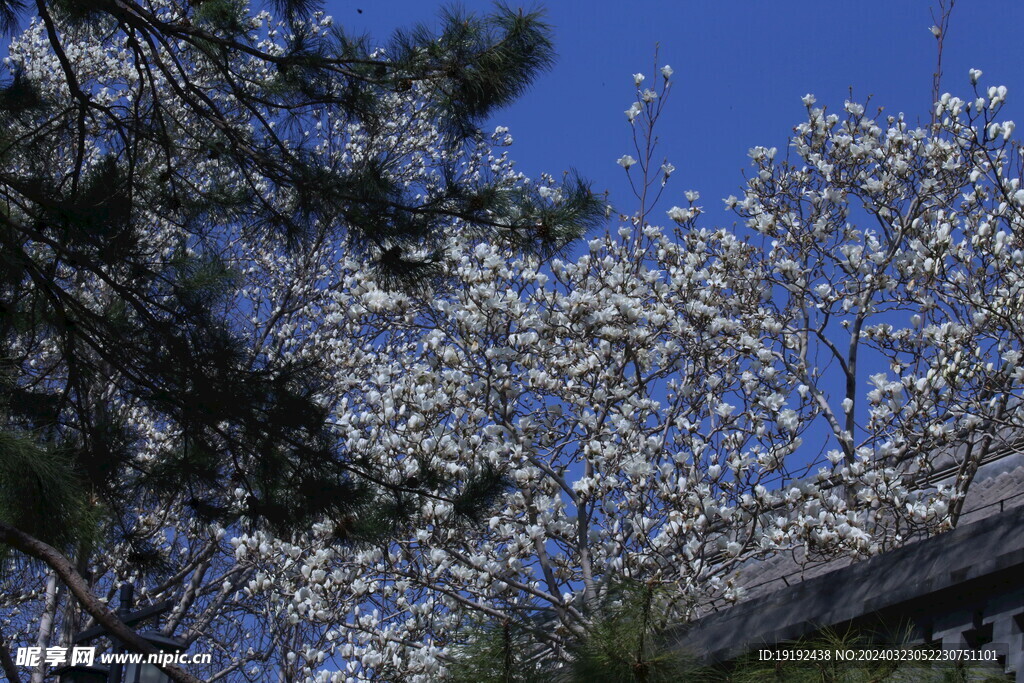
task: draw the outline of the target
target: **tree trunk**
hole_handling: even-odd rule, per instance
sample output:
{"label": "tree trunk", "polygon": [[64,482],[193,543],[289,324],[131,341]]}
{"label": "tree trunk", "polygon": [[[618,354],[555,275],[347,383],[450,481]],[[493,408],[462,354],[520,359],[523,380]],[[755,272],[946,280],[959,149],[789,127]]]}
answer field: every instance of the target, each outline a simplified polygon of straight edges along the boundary
{"label": "tree trunk", "polygon": [[[57,607],[57,578],[55,573],[51,571],[48,576],[46,587],[44,609],[40,621],[38,633],[37,645],[45,656],[46,650],[50,645]],[[41,657],[38,665],[31,675],[30,683],[42,683],[44,678],[47,666],[45,662],[45,657]]]}
{"label": "tree trunk", "polygon": [[15,663],[11,656],[10,650],[2,640],[3,636],[0,633],[0,669],[11,683],[21,683],[21,679]]}

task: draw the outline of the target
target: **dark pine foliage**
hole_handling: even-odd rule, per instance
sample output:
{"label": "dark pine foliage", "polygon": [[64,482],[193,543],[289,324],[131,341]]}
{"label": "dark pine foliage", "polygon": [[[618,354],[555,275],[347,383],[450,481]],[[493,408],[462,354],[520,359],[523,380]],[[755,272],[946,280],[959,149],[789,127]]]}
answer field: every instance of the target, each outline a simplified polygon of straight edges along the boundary
{"label": "dark pine foliage", "polygon": [[[297,252],[316,239],[338,238],[397,288],[433,276],[446,231],[454,224],[522,250],[551,254],[596,222],[601,209],[584,182],[574,179],[562,190],[565,200],[556,206],[527,192],[455,181],[457,164],[484,118],[522,93],[553,57],[548,29],[539,16],[499,6],[488,17],[449,12],[439,35],[419,28],[396,36],[385,53],[370,52],[368,40],[336,30],[326,36],[309,30],[312,7],[307,0],[282,0],[276,10],[289,22],[284,52],[266,52],[249,26],[246,6],[234,0],[182,1],[177,19],[137,0],[55,0],[33,4],[1,0],[0,27],[7,32],[33,16],[42,22],[68,88],[54,101],[15,67],[0,91],[0,518],[63,548],[78,542],[98,523],[83,511],[100,507],[130,536],[129,511],[164,493],[180,496],[201,520],[261,520],[279,529],[294,529],[325,513],[339,520],[358,519],[367,504],[400,514],[412,486],[384,502],[377,476],[339,446],[326,429],[326,412],[315,400],[325,368],[261,354],[233,326],[224,302],[241,286],[240,277],[218,255],[225,230]],[[356,167],[333,168],[295,132],[314,115],[359,123],[373,137],[392,114],[383,96],[415,87],[423,94],[449,152],[437,177],[449,180],[425,195],[391,180],[393,159],[371,158]],[[66,50],[71,42],[125,40],[137,75],[132,102],[102,103]],[[152,420],[182,435],[174,454],[145,469],[134,463],[140,438],[117,405],[142,405]],[[188,239],[168,254],[145,249],[141,207],[181,226]],[[236,179],[231,185],[196,188],[191,160],[214,159]],[[459,512],[472,513],[502,485],[486,471],[470,488],[481,500],[457,500]],[[244,77],[255,61],[278,75],[259,87]],[[100,145],[104,156],[98,163],[85,152]],[[389,528],[374,516],[370,527]],[[283,206],[267,199],[288,196]],[[203,83],[189,81],[201,69]]]}

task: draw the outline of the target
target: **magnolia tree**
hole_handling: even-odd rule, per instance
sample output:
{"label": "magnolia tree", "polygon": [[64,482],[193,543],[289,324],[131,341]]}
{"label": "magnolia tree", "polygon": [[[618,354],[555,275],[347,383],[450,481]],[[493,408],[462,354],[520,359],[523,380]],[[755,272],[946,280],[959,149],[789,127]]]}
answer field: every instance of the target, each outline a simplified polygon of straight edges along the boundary
{"label": "magnolia tree", "polygon": [[[377,519],[335,513],[297,534],[281,534],[248,519],[245,487],[224,491],[220,505],[238,511],[235,521],[201,522],[181,490],[138,497],[132,547],[107,539],[81,563],[96,592],[133,577],[146,600],[172,598],[176,606],[166,626],[217,658],[201,677],[260,680],[436,680],[452,673],[485,624],[530,633],[519,659],[523,669],[566,665],[625,580],[648,587],[657,626],[684,622],[744,596],[743,564],[780,549],[799,547],[824,555],[870,556],[918,535],[954,526],[978,463],[1020,427],[1023,203],[1011,123],[999,121],[1006,89],[982,89],[966,100],[944,95],[936,105],[934,125],[916,129],[901,117],[873,118],[855,102],[833,115],[806,96],[807,114],[787,151],[752,149],[755,168],[741,196],[726,200],[743,221],[734,229],[703,227],[697,192],[666,212],[669,229],[655,224],[655,205],[674,168],[655,157],[653,132],[673,80],[668,66],[649,77],[635,75],[637,101],[626,111],[637,149],[619,160],[634,184],[640,209],[568,260],[531,257],[470,232],[454,230],[443,247],[445,276],[429,289],[393,292],[327,234],[300,254],[246,240],[224,241],[224,255],[250,278],[235,321],[273,358],[325,367],[314,398],[329,414],[332,434],[382,492]],[[11,643],[39,642],[73,619],[61,612],[61,593],[35,568],[9,580],[2,634]],[[527,186],[541,200],[557,207],[570,196],[549,177],[531,182],[517,175],[507,157],[480,141],[461,167],[468,182],[483,176],[509,187]],[[413,89],[406,112],[386,141],[412,162],[410,183],[428,183],[415,164],[434,155],[429,117],[419,116]],[[136,468],[144,473],[171,453],[182,436],[129,401],[124,406],[141,435]],[[322,143],[354,158],[362,154],[360,130],[339,126]],[[951,485],[933,486],[928,477],[939,456],[957,466]],[[155,560],[142,569],[133,552],[141,543]],[[505,144],[507,131],[498,129],[491,144]]]}
{"label": "magnolia tree", "polygon": [[[935,104],[935,124],[916,128],[899,115],[873,119],[862,105],[847,101],[840,116],[817,107],[812,95],[786,155],[763,147],[750,151],[755,168],[742,195],[725,201],[744,220],[736,229],[701,228],[697,193],[667,212],[671,230],[651,224],[652,205],[673,167],[654,158],[653,131],[672,80],[666,66],[652,90],[636,75],[638,101],[625,112],[636,133],[637,153],[618,160],[633,180],[642,209],[570,261],[525,259],[486,242],[456,242],[449,287],[418,297],[387,292],[357,270],[345,270],[312,306],[295,311],[289,331],[294,354],[332,357],[338,364],[330,397],[334,428],[350,449],[388,469],[389,485],[406,490],[413,521],[392,541],[352,548],[331,542],[347,520],[336,519],[287,542],[260,531],[235,537],[237,561],[257,571],[243,592],[278,608],[282,619],[323,634],[324,645],[296,652],[307,676],[435,680],[478,638],[480,622],[527,629],[533,645],[514,656],[555,666],[572,659],[572,650],[623,579],[658,587],[652,608],[660,625],[684,622],[744,595],[742,564],[776,550],[800,547],[816,554],[870,556],[915,537],[955,526],[978,463],[1004,445],[1021,426],[1024,201],[1011,122],[1000,120],[1006,89],[977,87],[967,100],[945,95]],[[935,486],[929,477],[938,461],[955,467],[947,484]],[[481,525],[462,521],[469,500],[485,507]]]}

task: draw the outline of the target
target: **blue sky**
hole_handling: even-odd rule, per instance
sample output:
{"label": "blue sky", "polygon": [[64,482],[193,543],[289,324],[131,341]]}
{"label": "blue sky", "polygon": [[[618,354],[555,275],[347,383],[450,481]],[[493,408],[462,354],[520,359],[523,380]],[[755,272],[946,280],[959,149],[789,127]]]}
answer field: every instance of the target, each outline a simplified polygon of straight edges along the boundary
{"label": "blue sky", "polygon": [[[544,6],[554,34],[559,60],[518,103],[496,114],[493,123],[509,126],[516,142],[510,154],[528,176],[577,168],[600,191],[609,190],[616,209],[632,214],[634,202],[616,159],[633,148],[624,112],[635,99],[631,74],[642,70],[651,76],[655,44],[660,44],[660,63],[673,66],[675,85],[659,131],[663,154],[678,168],[659,209],[663,212],[675,204],[685,205],[683,190],[698,189],[708,222],[732,222],[732,217],[721,210],[721,197],[739,193],[749,148],[755,145],[785,147],[788,133],[806,114],[800,98],[810,91],[831,110],[840,110],[852,87],[856,101],[871,95],[873,104],[927,121],[936,52],[930,11],[939,4],[928,0],[860,0],[856,2],[723,0],[716,2],[704,0],[549,0]],[[983,69],[982,85],[1006,85],[1010,91],[1008,117],[1021,120],[1024,103],[1024,2],[1013,0],[960,0],[954,9],[945,44],[943,89],[966,98],[970,93],[968,68]],[[417,0],[327,0],[326,9],[347,30],[383,38],[393,30],[419,22],[435,25],[440,2]],[[494,4],[475,0],[461,3],[469,11],[487,12]]]}

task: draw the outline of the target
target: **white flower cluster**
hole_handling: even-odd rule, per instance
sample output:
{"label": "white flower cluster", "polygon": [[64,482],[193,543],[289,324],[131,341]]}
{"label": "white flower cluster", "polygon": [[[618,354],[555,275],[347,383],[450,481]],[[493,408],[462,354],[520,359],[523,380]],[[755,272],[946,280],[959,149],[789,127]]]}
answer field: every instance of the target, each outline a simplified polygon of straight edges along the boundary
{"label": "white flower cluster", "polygon": [[[686,620],[743,595],[742,563],[786,547],[865,556],[951,524],[971,481],[964,475],[948,488],[921,486],[919,476],[951,444],[972,443],[964,457],[982,458],[996,428],[1020,428],[1024,325],[1024,204],[1010,122],[998,121],[1006,89],[995,88],[971,101],[943,95],[934,129],[911,128],[900,115],[876,122],[859,103],[846,103],[844,116],[828,114],[807,95],[808,120],[797,127],[789,162],[770,147],[750,151],[755,169],[742,196],[726,201],[745,221],[738,230],[699,228],[696,191],[667,213],[679,226],[672,233],[638,219],[590,241],[576,259],[539,262],[471,237],[453,220],[446,286],[426,295],[388,292],[332,233],[302,253],[227,233],[223,250],[246,281],[233,305],[238,326],[277,358],[326,361],[331,369],[319,394],[341,449],[401,491],[411,517],[396,538],[359,545],[338,542],[349,520],[326,520],[288,539],[260,529],[210,527],[188,517],[182,499],[161,501],[163,513],[138,510],[138,527],[176,579],[147,588],[147,598],[175,597],[171,624],[249,675],[313,681],[439,680],[467,624],[478,618],[517,618],[526,610],[547,619],[544,640],[554,653],[587,627],[587,614],[622,576],[660,584],[672,595],[672,619]],[[427,196],[440,187],[440,136],[414,89],[395,96],[399,115],[374,136],[348,122],[312,115],[309,137],[330,163],[347,164],[381,152],[402,160],[395,179]],[[134,69],[117,46],[81,56],[114,107],[133,95]],[[140,469],[171,453],[182,437],[127,400],[119,405],[141,433]],[[506,155],[481,141],[458,166],[460,180],[524,184]],[[43,603],[44,580],[33,575],[1,602],[3,625],[24,634]],[[43,81],[61,78],[40,27],[13,44],[13,58]],[[114,546],[92,569],[97,583],[131,576],[128,549]],[[636,74],[639,102],[626,112],[631,123],[659,110],[665,94],[639,90],[644,75]],[[176,225],[155,218],[150,247],[159,255],[182,236]],[[195,159],[195,183],[224,182],[218,160]],[[490,504],[470,515],[466,502],[483,502],[478,483],[491,480]],[[42,341],[34,358],[41,373],[56,355]],[[264,187],[269,201],[287,209],[292,196]],[[638,162],[627,154],[618,161],[627,170]],[[103,284],[85,283],[102,301]],[[253,62],[253,78],[272,78]],[[510,142],[499,128],[492,144]]]}
{"label": "white flower cluster", "polygon": [[[453,268],[455,287],[419,305],[393,295],[374,308],[363,302],[380,295],[371,283],[352,281],[337,291],[331,309],[338,326],[319,329],[317,343],[354,360],[338,388],[337,429],[350,449],[391,469],[393,485],[427,481],[410,533],[371,552],[339,554],[337,562],[357,567],[358,585],[341,585],[326,602],[361,617],[338,632],[360,663],[347,671],[358,679],[395,671],[412,680],[429,680],[443,669],[445,648],[472,614],[498,619],[530,608],[547,616],[551,651],[586,627],[586,605],[598,603],[614,578],[627,575],[671,587],[680,621],[743,595],[742,561],[801,544],[814,553],[869,555],[952,524],[970,478],[939,488],[918,478],[937,457],[951,457],[953,443],[976,442],[971,458],[980,457],[994,424],[1019,427],[1021,314],[1019,181],[1009,175],[1014,149],[1005,138],[985,134],[1002,104],[969,107],[947,96],[936,130],[910,129],[899,116],[877,124],[857,103],[847,103],[845,119],[812,107],[792,143],[800,162],[779,162],[776,149],[751,150],[756,172],[735,207],[756,241],[727,230],[699,230],[678,206],[668,213],[684,227],[675,237],[639,222],[593,241],[577,260],[538,264],[484,244],[466,243]],[[507,486],[481,524],[460,518],[455,500],[487,468],[501,473]],[[831,444],[816,460],[802,444],[809,433]]]}

